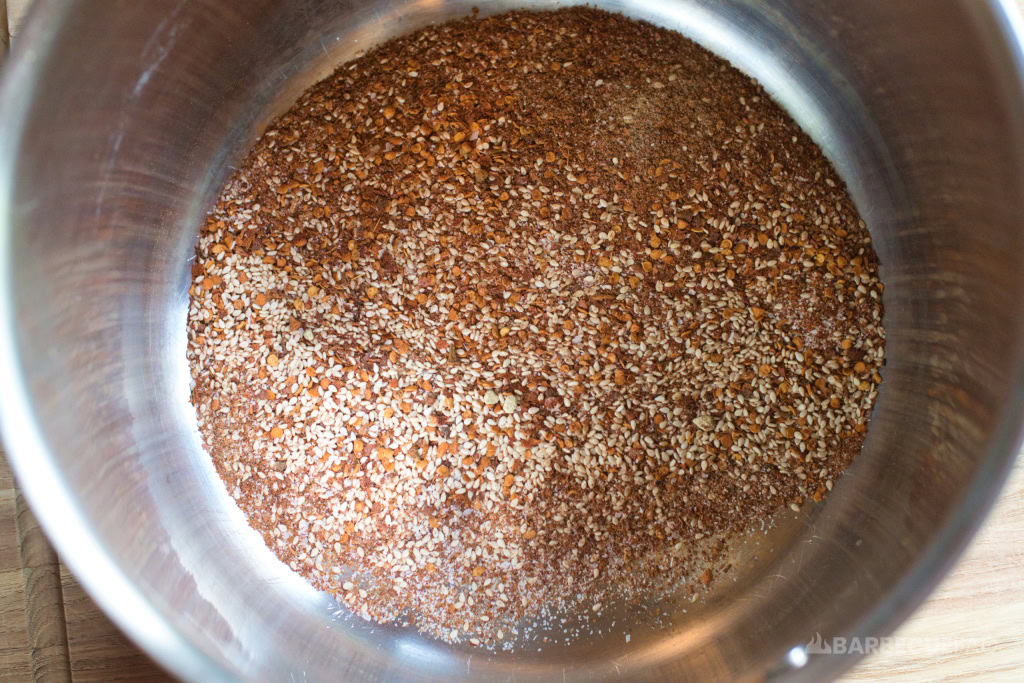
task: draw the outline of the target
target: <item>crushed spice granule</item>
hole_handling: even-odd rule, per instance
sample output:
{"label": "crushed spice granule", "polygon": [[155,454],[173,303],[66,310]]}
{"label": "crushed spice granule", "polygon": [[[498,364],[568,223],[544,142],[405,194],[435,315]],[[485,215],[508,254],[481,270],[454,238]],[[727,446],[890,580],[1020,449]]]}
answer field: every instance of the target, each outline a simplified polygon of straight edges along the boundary
{"label": "crushed spice granule", "polygon": [[839,178],[817,147],[751,79],[676,33],[593,9],[576,8],[549,13],[514,13],[429,27],[380,46],[313,87],[266,131],[224,189],[200,234],[190,291],[188,352],[201,437],[230,493],[279,559],[366,619],[406,619],[437,638],[485,645],[519,636],[532,620],[567,612],[596,612],[617,599],[638,600],[682,583],[703,591],[714,573],[695,561],[702,543],[758,528],[780,510],[822,500],[862,446],[883,363],[882,290],[870,238]]}

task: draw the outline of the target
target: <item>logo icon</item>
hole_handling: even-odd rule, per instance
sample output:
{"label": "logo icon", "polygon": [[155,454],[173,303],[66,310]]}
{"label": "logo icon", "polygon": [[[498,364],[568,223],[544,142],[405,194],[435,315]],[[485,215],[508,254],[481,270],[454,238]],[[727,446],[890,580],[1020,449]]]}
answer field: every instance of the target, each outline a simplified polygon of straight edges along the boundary
{"label": "logo icon", "polygon": [[831,654],[832,650],[831,646],[827,641],[826,643],[820,634],[821,633],[815,632],[814,637],[805,645],[805,652],[808,654]]}

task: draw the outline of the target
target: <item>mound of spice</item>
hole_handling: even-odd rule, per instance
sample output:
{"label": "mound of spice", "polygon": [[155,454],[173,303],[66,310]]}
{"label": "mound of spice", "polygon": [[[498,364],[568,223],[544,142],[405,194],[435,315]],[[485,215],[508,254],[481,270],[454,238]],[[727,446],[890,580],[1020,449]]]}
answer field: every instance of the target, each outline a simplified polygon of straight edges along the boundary
{"label": "mound of spice", "polygon": [[403,619],[444,640],[491,643],[517,635],[533,620],[570,611],[598,613],[609,600],[640,600],[664,586],[710,579],[689,561],[702,540],[758,529],[780,509],[822,499],[861,448],[883,363],[882,287],[868,234],[841,182],[818,148],[752,80],[678,34],[590,8],[455,21],[390,41],[310,89],[262,137],[226,187],[200,235],[191,294],[188,353],[201,434],[227,488],[275,554],[312,583],[370,620]]}

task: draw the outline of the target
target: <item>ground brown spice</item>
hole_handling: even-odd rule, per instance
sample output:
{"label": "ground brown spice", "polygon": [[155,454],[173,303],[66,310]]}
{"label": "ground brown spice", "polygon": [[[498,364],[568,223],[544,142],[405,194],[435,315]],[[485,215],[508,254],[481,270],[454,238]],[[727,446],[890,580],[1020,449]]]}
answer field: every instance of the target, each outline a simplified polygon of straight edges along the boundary
{"label": "ground brown spice", "polygon": [[516,13],[428,28],[385,44],[314,87],[266,132],[225,188],[200,237],[191,293],[188,352],[201,434],[228,489],[271,548],[289,566],[368,619],[405,618],[437,637],[488,644],[518,635],[533,620],[571,610],[598,612],[611,600],[640,598],[683,581],[702,590],[713,574],[693,562],[701,542],[757,528],[781,508],[821,500],[861,447],[883,360],[881,287],[870,239],[839,179],[816,147],[752,80],[677,34],[589,8],[545,14]]}

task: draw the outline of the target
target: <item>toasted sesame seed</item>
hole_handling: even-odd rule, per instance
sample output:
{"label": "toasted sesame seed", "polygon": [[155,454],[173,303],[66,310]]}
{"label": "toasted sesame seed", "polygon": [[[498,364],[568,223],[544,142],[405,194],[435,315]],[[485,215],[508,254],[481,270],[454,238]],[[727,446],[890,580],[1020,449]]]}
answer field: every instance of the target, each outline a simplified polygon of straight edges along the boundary
{"label": "toasted sesame seed", "polygon": [[597,10],[578,8],[543,14],[520,12],[429,27],[382,45],[309,90],[267,130],[223,190],[200,235],[191,282],[187,348],[200,433],[228,490],[273,551],[290,567],[364,618],[382,622],[409,618],[434,638],[488,646],[575,611],[586,618],[608,606],[677,590],[713,590],[725,541],[763,528],[777,512],[824,500],[862,445],[884,365],[883,291],[869,235],[836,173],[813,144],[754,82],[679,35]]}

